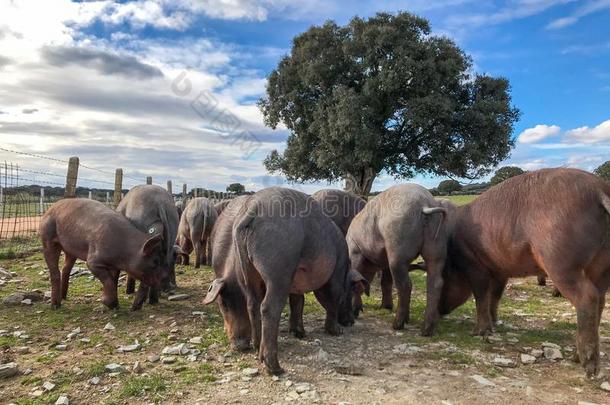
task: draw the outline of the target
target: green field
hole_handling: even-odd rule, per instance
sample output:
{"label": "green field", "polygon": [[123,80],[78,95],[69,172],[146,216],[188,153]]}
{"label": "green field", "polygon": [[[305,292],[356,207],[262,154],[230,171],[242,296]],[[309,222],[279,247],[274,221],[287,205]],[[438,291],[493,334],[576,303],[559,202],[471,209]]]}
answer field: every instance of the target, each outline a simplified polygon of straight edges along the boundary
{"label": "green field", "polygon": [[476,195],[455,195],[451,196],[442,196],[437,198],[447,199],[451,201],[455,204],[459,206],[467,204],[471,202],[479,196]]}

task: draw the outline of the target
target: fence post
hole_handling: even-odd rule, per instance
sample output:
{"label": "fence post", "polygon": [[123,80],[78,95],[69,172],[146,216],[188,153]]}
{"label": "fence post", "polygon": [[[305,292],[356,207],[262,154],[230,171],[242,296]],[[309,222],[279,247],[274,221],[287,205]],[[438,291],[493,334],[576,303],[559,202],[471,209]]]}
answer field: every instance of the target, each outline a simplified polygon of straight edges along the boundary
{"label": "fence post", "polygon": [[88,199],[92,199],[92,193],[90,190],[88,193]]}
{"label": "fence post", "polygon": [[182,199],[185,200],[187,196],[187,184],[185,184],[187,183],[183,184],[182,191]]}
{"label": "fence post", "polygon": [[41,187],[40,190],[40,206],[39,211],[40,215],[43,215],[44,211],[44,188]]}
{"label": "fence post", "polygon": [[173,195],[172,190],[172,182],[173,181],[169,180],[167,182],[167,190],[170,195]]}
{"label": "fence post", "polygon": [[110,204],[109,203],[109,192],[106,192],[106,205]]}
{"label": "fence post", "polygon": [[76,188],[78,172],[79,162],[79,157],[70,157],[68,167],[64,197],[68,198],[72,198],[76,197]]}
{"label": "fence post", "polygon": [[113,199],[114,197],[114,202],[115,208],[119,204],[122,198],[122,187],[123,171],[121,168],[117,168],[115,172],[115,183],[114,194]]}
{"label": "fence post", "polygon": [[147,176],[146,179],[146,184],[148,185],[152,185],[152,178],[151,176]]}

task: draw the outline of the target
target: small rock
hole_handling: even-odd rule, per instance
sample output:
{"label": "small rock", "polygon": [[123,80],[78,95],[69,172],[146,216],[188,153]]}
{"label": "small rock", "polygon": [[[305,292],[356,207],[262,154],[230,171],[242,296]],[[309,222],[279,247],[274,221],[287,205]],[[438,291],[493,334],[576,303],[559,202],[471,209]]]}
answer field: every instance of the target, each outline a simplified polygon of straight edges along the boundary
{"label": "small rock", "polygon": [[82,338],[81,337],[80,342],[85,343],[89,343],[91,342],[90,338]]}
{"label": "small rock", "polygon": [[545,347],[543,351],[544,353],[544,357],[549,360],[559,360],[563,359],[563,356],[560,350],[556,348],[550,347]]}
{"label": "small rock", "polygon": [[55,405],[69,405],[69,400],[67,396],[63,395],[61,396],[59,396],[59,397],[55,403]]}
{"label": "small rock", "polygon": [[23,371],[23,375],[28,375],[32,373],[34,371],[30,368],[28,368]]}
{"label": "small rock", "polygon": [[246,368],[242,370],[242,375],[249,377],[253,377],[258,375],[259,374],[259,370],[256,368]]}
{"label": "small rock", "polygon": [[55,384],[54,384],[50,382],[47,382],[43,383],[43,389],[48,392],[48,391],[52,391],[55,387]]}
{"label": "small rock", "polygon": [[534,349],[532,350],[531,350],[530,354],[536,358],[539,358],[543,356],[544,352],[543,350],[538,349]]}
{"label": "small rock", "polygon": [[164,364],[172,364],[176,362],[176,357],[174,356],[162,356],[161,359],[161,363]]}
{"label": "small rock", "polygon": [[551,348],[559,350],[561,349],[561,346],[558,345],[554,343],[548,342],[543,342],[542,345],[543,348]]}
{"label": "small rock", "polygon": [[203,341],[203,337],[199,336],[195,337],[194,337],[189,340],[189,343],[194,344],[201,344]]}
{"label": "small rock", "polygon": [[104,330],[109,331],[114,331],[116,329],[114,325],[113,326],[110,322],[108,323],[104,326]]}
{"label": "small rock", "polygon": [[481,385],[486,386],[495,386],[495,383],[480,375],[472,375],[471,378]]}
{"label": "small rock", "polygon": [[151,355],[147,357],[147,361],[151,362],[152,363],[158,362],[160,360],[160,356],[158,355]]}
{"label": "small rock", "polygon": [[117,351],[122,353],[129,352],[133,352],[138,350],[142,347],[141,346],[137,340],[136,340],[134,344],[123,346],[118,347],[117,350]]}
{"label": "small rock", "polygon": [[176,294],[168,297],[168,301],[179,301],[186,300],[190,298],[190,295],[186,294]]}
{"label": "small rock", "polygon": [[319,362],[327,362],[329,359],[329,354],[321,348],[320,348],[318,352],[314,357],[314,361],[315,360]]}
{"label": "small rock", "polygon": [[165,355],[185,355],[189,353],[189,350],[186,344],[182,343],[174,346],[167,346],[162,350],[162,354]]}
{"label": "small rock", "polygon": [[300,398],[298,393],[295,391],[291,391],[286,395],[285,400],[289,402],[290,402],[298,400]]}
{"label": "small rock", "polygon": [[286,380],[285,382],[285,386],[288,388],[292,386],[293,384],[294,383],[290,380]]}
{"label": "small rock", "polygon": [[273,375],[272,377],[272,381],[276,382],[280,380],[280,379],[277,375]]}
{"label": "small rock", "polygon": [[399,354],[412,354],[424,351],[420,347],[412,345],[406,344],[401,344],[393,347],[393,352]]}
{"label": "small rock", "polygon": [[19,305],[25,298],[24,294],[17,292],[19,293],[14,293],[7,296],[3,299],[2,303],[5,305]]}
{"label": "small rock", "polygon": [[17,347],[15,348],[15,352],[21,354],[26,354],[30,352],[30,348],[27,346],[20,346],[22,347]]}
{"label": "small rock", "polygon": [[535,363],[536,359],[536,357],[528,354],[521,354],[520,357],[521,363],[525,365],[527,365]]}
{"label": "small rock", "polygon": [[59,351],[66,351],[67,349],[67,345],[63,344],[59,344],[54,347],[54,348]]}
{"label": "small rock", "polygon": [[115,363],[110,363],[105,366],[106,371],[110,373],[119,373],[125,371],[124,367],[122,365]]}
{"label": "small rock", "polygon": [[43,394],[44,396],[44,390],[39,389],[35,389],[31,394],[33,397],[37,398],[42,396]]}
{"label": "small rock", "polygon": [[133,372],[137,374],[139,374],[141,373],[143,369],[141,364],[140,361],[136,361],[133,366],[132,369]]}
{"label": "small rock", "polygon": [[99,385],[100,383],[100,378],[98,377],[94,377],[90,379],[89,382],[90,385]]}
{"label": "small rock", "polygon": [[21,304],[29,306],[32,305],[32,300],[28,298],[27,299],[23,299],[21,302]]}
{"label": "small rock", "polygon": [[295,384],[295,391],[299,394],[301,394],[310,390],[311,389],[311,385],[308,383],[297,383],[299,384]]}
{"label": "small rock", "polygon": [[241,389],[240,391],[240,395],[247,395],[249,392],[249,390],[247,389]]}
{"label": "small rock", "polygon": [[610,392],[610,382],[606,381],[600,385],[600,387],[602,390]]}
{"label": "small rock", "polygon": [[502,357],[495,357],[493,360],[493,364],[500,367],[516,367],[516,365],[517,365],[515,361],[511,359]]}
{"label": "small rock", "polygon": [[0,364],[0,379],[7,378],[9,378],[15,376],[19,371],[17,363],[13,362],[12,362],[4,364]]}

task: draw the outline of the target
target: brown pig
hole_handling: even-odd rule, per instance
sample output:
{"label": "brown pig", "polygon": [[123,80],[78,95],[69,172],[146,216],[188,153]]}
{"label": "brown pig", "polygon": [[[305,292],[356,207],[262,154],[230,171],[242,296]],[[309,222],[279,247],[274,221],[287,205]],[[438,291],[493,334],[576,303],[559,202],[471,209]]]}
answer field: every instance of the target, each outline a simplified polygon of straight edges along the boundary
{"label": "brown pig", "polygon": [[474,334],[485,334],[490,332],[497,317],[498,304],[509,278],[544,274],[551,279],[560,293],[574,305],[577,315],[577,355],[588,375],[595,375],[599,370],[599,325],[605,302],[605,294],[610,284],[610,184],[591,174],[580,170],[562,168],[540,170],[513,177],[488,190],[471,203],[458,208],[451,220],[452,225],[448,245],[448,261],[443,273],[444,283],[439,309],[442,315],[463,304],[473,292],[476,300],[477,321]]}
{"label": "brown pig", "polygon": [[[162,235],[151,236],[135,227],[128,219],[101,203],[93,200],[73,198],[61,200],[55,203],[43,216],[39,232],[43,246],[43,253],[50,272],[51,286],[51,304],[54,309],[60,307],[62,298],[66,299],[71,269],[77,259],[85,260],[90,271],[103,285],[103,304],[112,309],[118,307],[117,288],[119,273],[123,270],[133,277],[150,286],[158,288],[162,275],[160,269],[163,263]],[[65,262],[60,275],[59,260],[62,250],[65,254]]]}

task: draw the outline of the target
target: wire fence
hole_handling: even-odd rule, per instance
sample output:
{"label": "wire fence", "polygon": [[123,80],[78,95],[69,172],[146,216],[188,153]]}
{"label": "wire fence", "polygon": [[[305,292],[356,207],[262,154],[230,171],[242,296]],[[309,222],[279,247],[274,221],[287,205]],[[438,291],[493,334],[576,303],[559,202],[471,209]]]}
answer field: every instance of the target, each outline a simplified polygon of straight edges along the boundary
{"label": "wire fence", "polygon": [[[80,163],[79,158],[62,159],[0,147],[0,151],[15,155],[20,159],[19,163],[5,161],[0,163],[0,259],[9,258],[29,253],[39,248],[38,231],[42,216],[53,203],[63,198],[87,198],[97,200],[114,209],[129,189],[140,184],[153,184],[151,176],[141,180],[117,168],[115,172]],[[173,193],[171,179],[166,186],[176,201],[181,200],[185,206],[192,197],[206,196],[215,203],[234,197],[234,194],[217,192],[196,187],[189,191],[184,183],[181,192]]]}

